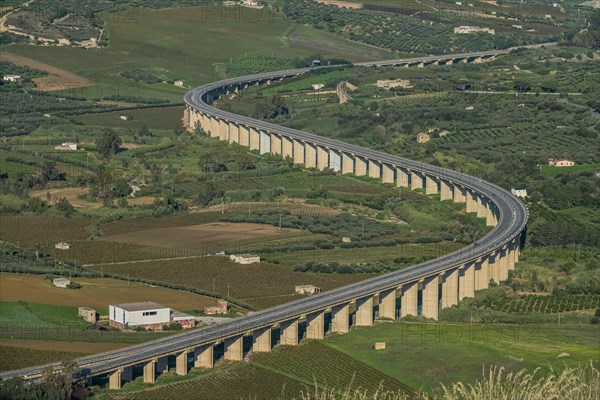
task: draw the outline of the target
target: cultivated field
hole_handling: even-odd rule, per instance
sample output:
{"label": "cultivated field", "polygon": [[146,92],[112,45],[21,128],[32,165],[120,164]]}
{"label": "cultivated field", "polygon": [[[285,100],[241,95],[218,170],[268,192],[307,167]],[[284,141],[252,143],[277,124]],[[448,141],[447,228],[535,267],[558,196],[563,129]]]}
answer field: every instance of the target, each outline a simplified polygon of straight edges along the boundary
{"label": "cultivated field", "polygon": [[79,240],[87,238],[90,234],[89,230],[89,226],[93,223],[92,219],[79,217],[67,218],[56,216],[22,215],[6,215],[0,216],[0,239],[24,246],[33,246],[44,243],[57,243],[64,240]]}
{"label": "cultivated field", "polygon": [[294,292],[295,285],[306,284],[313,284],[324,290],[329,290],[372,277],[374,274],[327,274],[294,272],[290,267],[266,263],[242,265],[231,262],[226,257],[215,256],[211,257],[201,257],[190,259],[138,262],[123,264],[96,264],[89,267],[105,273],[112,273],[176,284],[229,295],[233,297],[244,301],[258,308],[265,308],[297,299],[301,297]]}
{"label": "cultivated field", "polygon": [[219,222],[186,227],[166,228],[153,229],[103,237],[104,240],[117,242],[131,243],[172,248],[197,249],[201,246],[210,243],[224,242],[236,240],[251,239],[259,237],[280,234],[293,234],[296,230],[290,229],[279,229],[273,226],[264,224],[235,223]]}
{"label": "cultivated field", "polygon": [[[116,128],[140,129],[145,124],[149,129],[172,130],[176,127],[181,127],[184,109],[184,107],[178,106],[174,107],[163,107],[155,108],[135,109],[115,112],[86,114],[75,117],[76,120],[88,125]],[[132,116],[134,120],[125,121],[119,118],[123,114],[127,114]]]}
{"label": "cultivated field", "polygon": [[0,61],[7,61],[20,66],[25,66],[30,68],[47,72],[48,76],[33,79],[39,90],[45,91],[62,90],[67,90],[95,85],[92,81],[68,71],[36,60],[15,54],[9,53],[3,50],[0,55]]}
{"label": "cultivated field", "polygon": [[53,286],[41,276],[16,274],[0,274],[0,301],[38,303],[70,307],[87,306],[102,311],[108,309],[108,304],[115,304],[151,300],[179,310],[201,309],[206,306],[213,305],[214,300],[192,293],[159,287],[153,287],[149,285],[112,279],[97,279],[73,278],[74,281],[82,285],[82,288],[76,290],[57,288]]}

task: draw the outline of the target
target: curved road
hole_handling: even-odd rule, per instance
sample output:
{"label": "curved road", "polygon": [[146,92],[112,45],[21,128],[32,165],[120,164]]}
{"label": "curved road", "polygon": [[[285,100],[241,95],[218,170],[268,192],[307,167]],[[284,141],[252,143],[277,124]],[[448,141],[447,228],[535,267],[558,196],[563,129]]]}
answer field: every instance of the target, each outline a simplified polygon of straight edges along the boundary
{"label": "curved road", "polygon": [[[208,115],[259,129],[284,135],[345,152],[443,178],[479,193],[488,198],[496,206],[497,225],[484,237],[473,244],[451,254],[364,281],[244,316],[223,324],[188,332],[110,352],[82,357],[77,360],[82,376],[91,376],[113,371],[119,368],[144,362],[153,358],[216,343],[226,338],[248,333],[256,329],[295,319],[314,311],[318,311],[406,283],[439,273],[445,270],[486,256],[510,242],[524,230],[528,217],[528,210],[518,199],[505,190],[491,183],[464,174],[311,134],[238,115],[214,108],[210,104],[219,92],[244,84],[294,76],[308,72],[310,68],[266,73],[224,80],[199,87],[186,93],[185,100],[189,107]],[[360,66],[377,66],[482,56],[502,54],[508,51],[493,51],[476,53],[423,57],[412,59],[361,63]],[[61,368],[57,363],[0,373],[0,380],[19,376],[28,379],[38,379],[46,367]]]}

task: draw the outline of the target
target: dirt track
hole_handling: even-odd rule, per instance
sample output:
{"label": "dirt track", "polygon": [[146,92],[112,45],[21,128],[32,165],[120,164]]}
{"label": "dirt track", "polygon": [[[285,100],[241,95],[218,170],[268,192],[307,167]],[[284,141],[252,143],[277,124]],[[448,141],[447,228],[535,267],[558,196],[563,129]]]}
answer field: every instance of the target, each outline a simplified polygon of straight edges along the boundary
{"label": "dirt track", "polygon": [[0,54],[0,60],[10,62],[20,66],[26,66],[30,68],[40,70],[48,73],[49,75],[45,77],[37,78],[33,79],[37,85],[39,90],[44,91],[49,91],[69,89],[82,87],[93,86],[95,83],[87,79],[65,70],[25,57],[3,51]]}

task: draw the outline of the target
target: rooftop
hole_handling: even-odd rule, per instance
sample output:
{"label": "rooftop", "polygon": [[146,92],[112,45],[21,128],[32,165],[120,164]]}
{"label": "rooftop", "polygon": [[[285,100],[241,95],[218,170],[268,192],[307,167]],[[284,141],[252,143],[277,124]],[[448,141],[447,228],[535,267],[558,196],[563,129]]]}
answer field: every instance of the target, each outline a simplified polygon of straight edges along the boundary
{"label": "rooftop", "polygon": [[151,301],[144,301],[146,302],[141,302],[122,304],[118,304],[114,306],[118,307],[124,310],[132,312],[137,311],[160,309],[169,308],[161,304]]}

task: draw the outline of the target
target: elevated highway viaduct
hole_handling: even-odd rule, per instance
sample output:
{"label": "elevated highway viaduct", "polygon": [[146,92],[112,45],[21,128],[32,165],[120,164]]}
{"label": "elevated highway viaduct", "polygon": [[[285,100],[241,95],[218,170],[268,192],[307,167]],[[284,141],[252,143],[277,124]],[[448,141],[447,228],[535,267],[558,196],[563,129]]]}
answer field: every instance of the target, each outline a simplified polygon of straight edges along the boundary
{"label": "elevated highway viaduct", "polygon": [[[225,360],[242,360],[244,356],[244,338],[251,339],[253,352],[270,352],[274,342],[284,345],[297,345],[301,338],[322,339],[329,333],[347,333],[352,326],[371,326],[376,318],[393,319],[414,314],[437,320],[439,309],[457,304],[462,298],[474,296],[475,291],[488,287],[490,281],[500,282],[507,279],[509,271],[517,264],[529,212],[522,203],[503,188],[472,176],[327,138],[249,118],[214,108],[210,105],[220,97],[255,84],[263,84],[311,72],[308,68],[266,73],[224,80],[193,89],[185,95],[187,123],[189,127],[199,126],[210,136],[231,143],[237,143],[259,152],[276,154],[293,159],[295,163],[318,169],[330,168],[340,173],[367,176],[398,187],[421,190],[426,194],[439,196],[439,200],[464,204],[467,213],[474,213],[493,229],[475,243],[460,250],[435,259],[351,285],[243,316],[226,323],[184,333],[118,350],[77,359],[80,372],[76,380],[109,373],[109,388],[119,389],[124,381],[132,380],[132,366],[143,366],[144,382],[153,383],[157,375],[166,369],[168,357],[174,358],[176,374],[187,374],[189,367],[212,368],[215,360],[214,347],[223,346]],[[491,51],[358,64],[367,67],[390,65],[414,65],[483,60],[503,54],[507,51]],[[38,380],[47,367],[60,368],[59,363],[0,373],[0,379],[15,377]]]}

